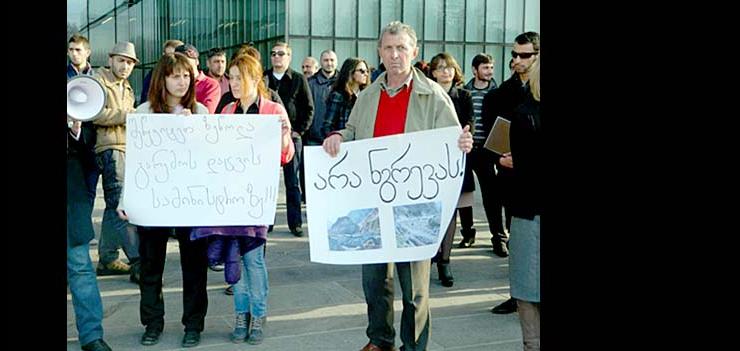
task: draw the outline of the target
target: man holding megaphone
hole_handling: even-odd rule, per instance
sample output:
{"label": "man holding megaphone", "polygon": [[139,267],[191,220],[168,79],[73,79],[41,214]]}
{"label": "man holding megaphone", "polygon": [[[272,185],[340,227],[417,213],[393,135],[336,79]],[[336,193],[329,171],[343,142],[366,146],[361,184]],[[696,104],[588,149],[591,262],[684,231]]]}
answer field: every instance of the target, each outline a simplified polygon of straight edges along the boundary
{"label": "man holding megaphone", "polygon": [[[103,313],[102,302],[89,251],[89,243],[95,236],[91,217],[97,184],[98,174],[94,150],[95,138],[95,130],[91,122],[83,122],[69,119],[70,114],[74,115],[74,111],[68,110],[68,122],[70,126],[67,138],[67,272],[69,289],[71,293],[80,344],[83,351],[111,351],[110,347],[104,342],[102,325]],[[75,34],[68,41],[68,54],[70,62],[67,68],[67,76],[68,80],[80,75],[93,75],[92,69],[87,60],[90,54],[89,41],[83,35]]]}
{"label": "man holding megaphone", "polygon": [[[117,216],[116,212],[123,187],[125,163],[126,130],[125,124],[127,114],[134,112],[135,99],[133,90],[127,79],[133,71],[134,65],[139,62],[132,42],[118,42],[109,53],[109,68],[98,68],[95,77],[102,85],[105,93],[105,105],[93,121],[96,129],[96,139],[95,149],[98,167],[102,175],[105,204],[99,246],[99,262],[97,270],[98,275],[121,274],[131,274],[131,280],[138,283],[138,238],[136,232]],[[122,246],[129,261],[129,265],[119,259],[118,248]]]}

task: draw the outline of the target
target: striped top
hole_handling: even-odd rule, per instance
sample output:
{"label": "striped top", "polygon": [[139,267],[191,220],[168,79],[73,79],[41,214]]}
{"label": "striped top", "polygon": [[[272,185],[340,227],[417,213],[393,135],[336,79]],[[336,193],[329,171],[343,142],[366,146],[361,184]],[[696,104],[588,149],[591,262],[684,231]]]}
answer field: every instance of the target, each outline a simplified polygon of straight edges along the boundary
{"label": "striped top", "polygon": [[482,146],[485,142],[488,136],[488,132],[483,127],[481,115],[482,106],[485,95],[491,90],[496,88],[497,84],[492,80],[486,88],[482,89],[475,88],[473,84],[466,85],[467,90],[471,93],[473,105],[473,112],[475,124],[473,139],[474,139],[474,146]]}

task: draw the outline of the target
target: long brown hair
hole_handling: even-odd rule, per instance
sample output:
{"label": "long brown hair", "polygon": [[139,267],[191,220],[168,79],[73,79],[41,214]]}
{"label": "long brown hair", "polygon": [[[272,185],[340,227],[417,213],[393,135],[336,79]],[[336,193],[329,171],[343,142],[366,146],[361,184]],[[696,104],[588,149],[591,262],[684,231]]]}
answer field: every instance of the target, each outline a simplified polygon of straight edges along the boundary
{"label": "long brown hair", "polygon": [[158,62],[152,74],[152,78],[148,98],[152,112],[157,113],[171,113],[170,108],[166,102],[167,93],[166,86],[166,77],[172,74],[177,69],[181,69],[190,73],[190,82],[187,93],[181,98],[180,103],[183,107],[193,112],[197,111],[196,110],[195,81],[197,76],[193,70],[189,60],[186,56],[180,53],[164,54]]}
{"label": "long brown hair", "polygon": [[252,93],[246,90],[249,86],[248,79],[251,79],[257,82],[257,90],[258,95],[266,99],[270,99],[270,95],[264,82],[263,78],[263,70],[259,61],[251,55],[240,55],[232,60],[229,64],[227,70],[230,70],[231,67],[236,66],[240,72],[242,96],[248,96]]}

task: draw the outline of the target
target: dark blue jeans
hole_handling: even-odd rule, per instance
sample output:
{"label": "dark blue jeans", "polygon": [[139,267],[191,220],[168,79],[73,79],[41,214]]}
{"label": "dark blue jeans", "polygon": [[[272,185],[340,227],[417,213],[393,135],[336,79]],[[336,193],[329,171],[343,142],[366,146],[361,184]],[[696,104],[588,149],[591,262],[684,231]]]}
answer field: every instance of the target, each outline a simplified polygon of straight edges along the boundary
{"label": "dark blue jeans", "polygon": [[300,167],[302,156],[302,142],[300,137],[293,137],[292,139],[295,145],[295,155],[291,161],[283,166],[284,176],[284,182],[286,190],[286,196],[287,218],[288,224],[291,229],[302,226],[301,205],[301,192],[299,180]]}
{"label": "dark blue jeans", "polygon": [[99,262],[105,265],[119,258],[118,248],[122,247],[130,262],[138,261],[139,255],[138,249],[139,243],[136,231],[127,229],[127,223],[119,218],[116,212],[119,202],[123,185],[125,165],[125,153],[117,150],[109,149],[97,154],[98,166],[102,176],[105,204],[106,204],[103,217],[100,238],[98,245],[99,257]]}

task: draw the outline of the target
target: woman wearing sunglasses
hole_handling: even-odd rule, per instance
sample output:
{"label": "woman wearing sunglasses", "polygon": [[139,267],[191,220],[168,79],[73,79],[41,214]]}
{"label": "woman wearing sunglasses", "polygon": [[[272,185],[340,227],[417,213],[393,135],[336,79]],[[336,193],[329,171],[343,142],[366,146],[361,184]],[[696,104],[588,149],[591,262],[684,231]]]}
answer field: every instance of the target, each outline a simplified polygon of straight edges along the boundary
{"label": "woman wearing sunglasses", "polygon": [[[470,132],[474,133],[474,123],[472,95],[466,90],[462,89],[463,77],[461,69],[453,56],[448,53],[442,52],[433,57],[429,66],[430,78],[438,83],[447,92],[453,103],[460,123],[463,129],[466,125],[470,126]],[[456,210],[453,216],[439,250],[433,261],[437,263],[438,275],[444,287],[453,287],[454,279],[449,267],[452,242],[456,228],[457,214]],[[458,209],[473,206],[473,193],[475,186],[471,164],[466,161],[465,173],[460,197],[457,205]]]}
{"label": "woman wearing sunglasses", "polygon": [[349,58],[344,61],[337,79],[333,85],[327,100],[326,114],[324,120],[323,135],[327,135],[332,131],[343,130],[359,93],[367,87],[370,82],[368,66],[365,60],[358,58]]}

